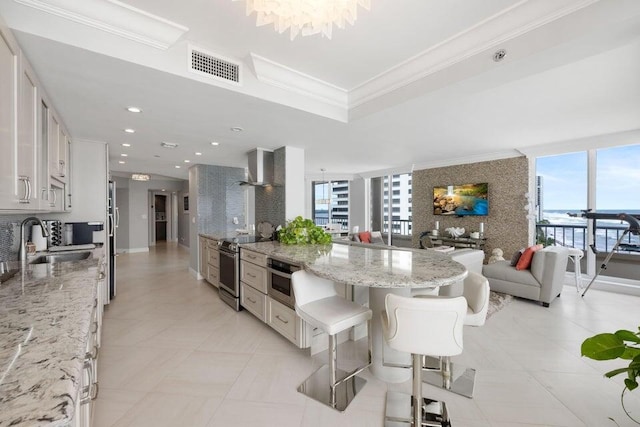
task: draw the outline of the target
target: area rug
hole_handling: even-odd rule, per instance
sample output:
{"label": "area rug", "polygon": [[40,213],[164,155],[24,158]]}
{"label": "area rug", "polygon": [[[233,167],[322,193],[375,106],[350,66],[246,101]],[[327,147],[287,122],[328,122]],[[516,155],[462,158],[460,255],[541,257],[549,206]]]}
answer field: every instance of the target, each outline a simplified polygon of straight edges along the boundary
{"label": "area rug", "polygon": [[488,307],[487,319],[502,309],[506,306],[513,301],[513,296],[502,293],[491,291],[490,294],[489,309]]}

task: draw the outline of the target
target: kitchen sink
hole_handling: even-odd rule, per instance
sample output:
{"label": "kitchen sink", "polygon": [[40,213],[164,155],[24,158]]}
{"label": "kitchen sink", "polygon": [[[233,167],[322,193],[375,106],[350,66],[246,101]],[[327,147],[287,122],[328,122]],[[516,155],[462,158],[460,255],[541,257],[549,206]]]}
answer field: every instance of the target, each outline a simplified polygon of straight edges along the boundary
{"label": "kitchen sink", "polygon": [[3,283],[8,280],[12,277],[18,272],[21,270],[19,269],[6,269],[6,271],[4,268],[0,269],[0,283]]}
{"label": "kitchen sink", "polygon": [[65,262],[82,260],[87,259],[91,256],[92,252],[90,251],[83,251],[85,252],[61,253],[42,255],[35,258],[28,263],[33,264],[40,264]]}

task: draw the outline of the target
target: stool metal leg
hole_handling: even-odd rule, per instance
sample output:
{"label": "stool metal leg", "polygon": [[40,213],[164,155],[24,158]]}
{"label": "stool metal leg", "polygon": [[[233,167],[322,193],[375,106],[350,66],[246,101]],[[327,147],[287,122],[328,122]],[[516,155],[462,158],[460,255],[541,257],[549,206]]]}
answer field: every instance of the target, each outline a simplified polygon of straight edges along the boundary
{"label": "stool metal leg", "polygon": [[331,395],[330,402],[330,406],[336,408],[336,387],[337,353],[337,339],[336,335],[329,335],[329,361],[330,381]]}
{"label": "stool metal leg", "polygon": [[452,427],[445,402],[438,401],[422,397],[422,355],[412,354],[413,375],[412,384],[412,396],[396,392],[387,392],[385,423],[385,427],[393,427],[403,424],[409,424],[418,427],[426,426],[431,427]]}
{"label": "stool metal leg", "polygon": [[329,364],[322,366],[317,370],[300,385],[297,390],[311,398],[337,410],[343,412],[354,398],[357,393],[363,388],[367,381],[362,378],[355,376],[371,364],[371,334],[369,333],[368,359],[366,364],[356,369],[351,372],[347,372],[337,368],[337,335],[329,335]]}
{"label": "stool metal leg", "polygon": [[421,426],[422,422],[422,359],[421,355],[412,354],[413,364],[413,391],[412,396],[413,418],[413,426]]}

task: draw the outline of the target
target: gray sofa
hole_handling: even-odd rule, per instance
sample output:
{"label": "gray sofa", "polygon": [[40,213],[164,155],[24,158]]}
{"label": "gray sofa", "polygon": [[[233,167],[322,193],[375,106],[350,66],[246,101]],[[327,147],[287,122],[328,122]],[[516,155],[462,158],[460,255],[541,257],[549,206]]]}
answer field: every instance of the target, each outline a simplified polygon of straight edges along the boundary
{"label": "gray sofa", "polygon": [[510,261],[501,261],[483,266],[483,274],[489,281],[491,290],[541,302],[546,308],[561,293],[564,281],[568,258],[568,249],[558,246],[550,246],[536,252],[533,257],[530,269],[518,271],[510,265]]}

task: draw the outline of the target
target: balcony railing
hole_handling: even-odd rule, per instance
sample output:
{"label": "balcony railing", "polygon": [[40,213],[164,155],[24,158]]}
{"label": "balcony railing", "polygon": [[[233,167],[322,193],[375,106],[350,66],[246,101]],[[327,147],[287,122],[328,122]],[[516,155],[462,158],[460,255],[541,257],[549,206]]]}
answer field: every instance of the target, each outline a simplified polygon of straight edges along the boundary
{"label": "balcony railing", "polygon": [[[392,235],[396,235],[411,236],[412,232],[412,220],[391,220],[391,231]],[[389,229],[389,224],[388,220],[383,220],[383,233],[388,233]]]}
{"label": "balcony railing", "polygon": [[[573,247],[583,250],[587,250],[587,225],[537,224],[536,229],[539,242],[541,237],[546,240],[551,239],[559,245]],[[612,250],[616,242],[625,231],[627,227],[605,226],[597,226],[595,243],[597,251],[608,252]],[[616,252],[640,254],[640,237],[631,234],[627,234]]]}
{"label": "balcony railing", "polygon": [[314,223],[319,226],[323,226],[329,223],[329,222],[336,224],[340,224],[341,226],[341,230],[344,231],[348,231],[349,229],[348,224],[348,220],[344,219],[332,218],[331,221],[327,218],[314,218]]}

